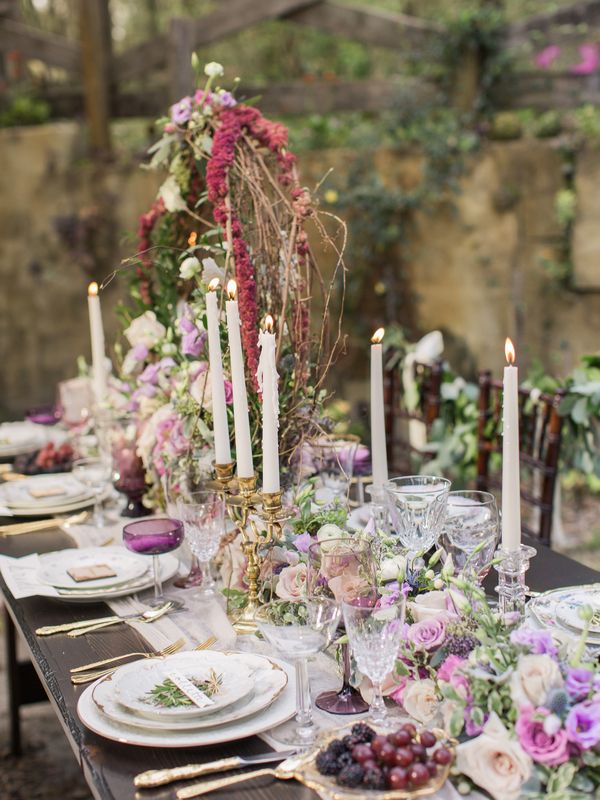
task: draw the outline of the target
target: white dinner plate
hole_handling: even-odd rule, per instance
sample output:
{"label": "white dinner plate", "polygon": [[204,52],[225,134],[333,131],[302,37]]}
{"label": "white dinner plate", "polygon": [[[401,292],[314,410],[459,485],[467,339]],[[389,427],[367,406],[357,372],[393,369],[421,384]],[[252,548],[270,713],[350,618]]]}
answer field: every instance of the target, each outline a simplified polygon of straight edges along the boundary
{"label": "white dinner plate", "polygon": [[[145,659],[122,666],[113,673],[112,688],[114,699],[129,711],[150,719],[168,720],[175,724],[181,719],[186,720],[216,713],[232,705],[250,693],[255,685],[248,666],[234,655],[226,655],[219,652],[207,650],[179,653],[165,658]],[[153,702],[150,692],[158,685],[163,684],[168,679],[170,670],[177,671],[190,680],[205,681],[213,673],[219,676],[220,682],[219,690],[211,697],[212,703],[202,708],[194,704],[171,707],[160,706]]]}
{"label": "white dinner plate", "polygon": [[[38,575],[39,580],[56,588],[78,591],[98,589],[109,589],[138,580],[148,571],[148,558],[131,553],[121,546],[101,547],[72,548],[40,555]],[[115,576],[77,582],[69,574],[69,570],[76,568],[84,568],[104,564],[114,572]]]}
{"label": "white dinner plate", "polygon": [[232,741],[259,734],[287,721],[294,716],[296,703],[296,685],[294,667],[276,658],[272,660],[286,672],[288,683],[277,699],[261,711],[242,720],[237,720],[225,725],[192,731],[187,730],[157,731],[134,729],[111,720],[98,709],[93,700],[93,692],[99,681],[86,688],[79,700],[77,707],[79,718],[85,726],[97,734],[110,740],[129,745],[161,748],[202,747]]}
{"label": "white dinner plate", "polygon": [[[533,598],[527,603],[526,610],[528,615],[540,626],[555,631],[563,632],[571,641],[576,641],[581,630],[581,622],[575,612],[577,627],[572,626],[563,621],[565,602],[573,598],[586,597],[591,606],[596,605],[590,601],[594,596],[598,597],[600,593],[600,583],[581,586],[563,587],[545,592]],[[588,636],[587,642],[589,646],[596,647],[600,646],[600,632],[593,627]]]}
{"label": "white dinner plate", "polygon": [[33,452],[43,446],[47,440],[47,436],[46,432],[33,423],[25,421],[11,422],[0,424],[0,457],[8,458]]}
{"label": "white dinner plate", "polygon": [[[288,680],[285,670],[266,656],[238,652],[237,659],[251,670],[254,681],[254,689],[244,698],[218,713],[186,720],[176,720],[177,731],[196,730],[224,725],[256,714],[275,701],[286,687]],[[92,698],[99,711],[116,723],[151,731],[173,731],[175,724],[171,721],[163,721],[146,718],[130,712],[119,704],[114,696],[112,685],[112,676],[108,676],[93,687]]]}
{"label": "white dinner plate", "polygon": [[[50,509],[79,502],[85,500],[93,499],[94,492],[68,473],[53,474],[32,476],[16,481],[9,482],[0,487],[0,504],[7,506],[16,514],[16,509],[39,511],[40,508]],[[37,498],[30,493],[34,491],[42,491],[52,489],[61,493],[50,496]]]}
{"label": "white dinner plate", "polygon": [[[78,604],[87,603],[96,603],[100,601],[108,601],[136,593],[150,588],[154,585],[152,569],[149,562],[147,571],[138,579],[111,589],[69,590],[58,589],[59,595],[57,599],[65,602]],[[160,576],[163,583],[176,575],[179,568],[179,559],[170,553],[159,556]]]}

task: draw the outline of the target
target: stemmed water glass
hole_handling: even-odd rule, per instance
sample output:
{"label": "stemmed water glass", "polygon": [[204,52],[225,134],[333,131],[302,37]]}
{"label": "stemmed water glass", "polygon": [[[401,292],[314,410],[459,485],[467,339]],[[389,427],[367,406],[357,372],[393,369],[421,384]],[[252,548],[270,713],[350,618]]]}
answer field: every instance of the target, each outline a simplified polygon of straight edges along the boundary
{"label": "stemmed water glass", "polygon": [[[190,491],[190,487],[195,484],[185,472],[167,470],[161,478],[161,484],[164,500],[164,505],[169,516],[177,518],[179,512],[179,501],[184,494]],[[183,547],[189,552],[184,555],[191,554],[191,562],[188,573],[177,578],[173,584],[179,588],[192,588],[198,586],[202,583],[202,572],[196,556],[191,550],[187,536]]]}
{"label": "stemmed water glass", "polygon": [[199,592],[203,595],[215,595],[215,584],[211,574],[210,563],[213,557],[217,554],[222,537],[225,532],[225,504],[221,495],[217,491],[203,490],[184,492],[177,501],[178,515],[183,523],[187,540],[193,554],[198,560],[201,572],[201,579]]}
{"label": "stemmed water glass", "polygon": [[[312,544],[308,550],[307,595],[313,598],[327,598],[333,600],[340,608],[342,601],[361,601],[370,605],[375,602],[377,595],[377,585],[373,552],[369,543],[362,539],[347,537],[327,540]],[[350,683],[350,655],[348,643],[340,645],[343,668],[343,679],[342,688],[338,691],[326,691],[317,696],[315,702],[318,708],[333,714],[351,714],[362,713],[368,709],[368,705],[357,690]]]}
{"label": "stemmed water glass", "polygon": [[453,491],[448,494],[447,510],[441,536],[441,543],[447,553],[451,555],[456,569],[477,582],[481,582],[490,569],[499,536],[499,516],[495,498],[490,492],[465,490]]}
{"label": "stemmed water glass", "polygon": [[404,548],[408,550],[409,561],[420,553],[427,552],[436,542],[440,534],[446,513],[447,499],[451,484],[449,480],[440,477],[424,475],[393,478],[384,485],[393,530]]}
{"label": "stemmed water glass", "polygon": [[405,599],[402,594],[397,604],[379,608],[377,603],[367,606],[353,602],[342,602],[344,622],[352,651],[360,671],[370,679],[373,685],[373,695],[370,707],[369,719],[374,725],[385,726],[388,718],[382,691],[382,685],[385,677],[393,671],[404,632],[405,606]]}
{"label": "stemmed water glass", "polygon": [[123,540],[126,547],[131,551],[139,554],[152,556],[152,561],[154,581],[154,597],[150,605],[155,606],[162,605],[165,599],[163,594],[159,560],[158,556],[172,551],[180,546],[184,537],[183,524],[178,520],[167,518],[150,518],[129,523],[123,527]]}
{"label": "stemmed water glass", "polygon": [[280,600],[273,600],[261,607],[256,617],[256,625],[263,636],[284,658],[294,661],[297,685],[296,692],[296,712],[295,723],[282,725],[270,732],[278,742],[297,748],[309,747],[315,740],[320,730],[314,719],[312,711],[307,663],[308,659],[325,649],[331,642],[340,618],[340,609],[335,601],[325,598],[309,598],[302,602],[284,603]]}
{"label": "stemmed water glass", "polygon": [[76,460],[72,466],[72,474],[77,480],[93,491],[94,495],[94,513],[93,522],[96,527],[104,527],[106,523],[103,507],[103,496],[107,489],[110,483],[112,473],[110,461],[105,458],[100,457],[96,458],[87,458]]}
{"label": "stemmed water glass", "polygon": [[360,441],[358,437],[351,435],[338,435],[332,434],[321,437],[310,445],[311,457],[317,477],[315,499],[325,505],[332,505],[337,502],[346,503],[348,498],[353,472],[355,457]]}

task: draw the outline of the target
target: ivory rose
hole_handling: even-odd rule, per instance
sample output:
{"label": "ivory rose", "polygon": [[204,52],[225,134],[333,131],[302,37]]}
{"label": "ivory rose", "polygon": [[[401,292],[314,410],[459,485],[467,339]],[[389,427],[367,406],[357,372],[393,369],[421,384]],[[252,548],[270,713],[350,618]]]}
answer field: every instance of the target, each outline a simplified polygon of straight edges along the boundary
{"label": "ivory rose", "polygon": [[164,325],[158,321],[155,312],[151,311],[147,311],[140,316],[134,319],[124,333],[131,347],[135,347],[138,345],[144,345],[151,350],[166,334],[166,329]]}
{"label": "ivory rose", "polygon": [[307,573],[307,566],[303,563],[298,563],[297,565],[285,567],[280,573],[275,592],[280,599],[290,601],[295,601],[301,598],[305,594]]}
{"label": "ivory rose", "polygon": [[520,655],[515,672],[511,677],[510,685],[512,700],[518,708],[525,706],[544,706],[549,692],[554,689],[562,688],[564,682],[558,664],[549,656],[545,654],[533,655]]}
{"label": "ivory rose", "polygon": [[242,539],[239,534],[236,538],[223,549],[222,560],[220,570],[221,578],[225,587],[231,589],[246,590],[247,588],[245,581],[246,558],[242,550]]}
{"label": "ivory rose", "polygon": [[406,569],[406,559],[403,555],[398,555],[393,557],[384,559],[381,563],[379,573],[379,577],[381,581],[403,580],[400,576],[404,576]]}
{"label": "ivory rose", "polygon": [[365,579],[357,575],[351,574],[343,574],[330,578],[328,582],[329,588],[333,594],[336,602],[340,603],[345,600],[350,601],[358,597],[363,596],[369,591],[369,585]]}
{"label": "ivory rose", "polygon": [[532,761],[522,748],[518,741],[510,737],[508,732],[497,715],[493,713],[484,727],[482,733],[477,737],[459,745],[457,749],[456,767],[476,784],[491,795],[494,800],[516,800],[521,792],[521,786],[529,777],[532,766]]}
{"label": "ivory rose", "polygon": [[424,679],[422,680],[412,681],[408,682],[402,693],[402,704],[407,714],[419,722],[424,724],[429,723],[436,717],[440,707],[440,700],[436,692],[435,683],[430,679]]}
{"label": "ivory rose", "polygon": [[410,604],[410,609],[415,622],[420,622],[442,616],[447,616],[448,612],[448,595],[445,591],[436,590],[418,595]]}

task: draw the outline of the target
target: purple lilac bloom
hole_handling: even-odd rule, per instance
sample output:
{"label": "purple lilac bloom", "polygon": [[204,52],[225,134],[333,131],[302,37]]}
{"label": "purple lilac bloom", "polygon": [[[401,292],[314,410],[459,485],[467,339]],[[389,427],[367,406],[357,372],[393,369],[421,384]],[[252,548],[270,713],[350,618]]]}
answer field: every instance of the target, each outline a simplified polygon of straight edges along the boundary
{"label": "purple lilac bloom", "polygon": [[183,125],[189,120],[192,112],[192,97],[187,96],[171,106],[171,120],[178,125]]}
{"label": "purple lilac bloom", "polygon": [[522,627],[511,632],[510,639],[511,643],[527,649],[532,654],[546,654],[554,658],[558,655],[558,650],[554,643],[550,632],[542,630],[537,630],[526,627]]}
{"label": "purple lilac bloom", "polygon": [[592,689],[592,684],[594,677],[594,673],[590,670],[583,668],[572,668],[568,670],[565,682],[565,688],[571,700],[578,702],[586,699]]}
{"label": "purple lilac bloom", "polygon": [[515,726],[515,730],[519,738],[520,743],[524,751],[529,754],[534,761],[551,766],[557,766],[567,761],[570,757],[569,750],[568,734],[565,729],[560,728],[552,733],[548,733],[544,722],[551,712],[544,708],[523,707]]}
{"label": "purple lilac bloom", "polygon": [[312,536],[307,532],[305,532],[296,536],[293,541],[294,545],[299,552],[306,553],[312,543]]}
{"label": "purple lilac bloom", "polygon": [[574,706],[570,710],[565,723],[565,726],[569,740],[583,749],[589,749],[600,743],[600,703],[592,701],[588,701]]}

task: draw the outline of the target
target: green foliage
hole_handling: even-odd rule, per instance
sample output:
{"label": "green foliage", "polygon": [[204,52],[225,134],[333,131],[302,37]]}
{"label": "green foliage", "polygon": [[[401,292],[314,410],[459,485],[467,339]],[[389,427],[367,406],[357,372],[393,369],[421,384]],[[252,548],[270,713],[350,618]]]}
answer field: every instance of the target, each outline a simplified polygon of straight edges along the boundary
{"label": "green foliage", "polygon": [[41,100],[29,95],[18,95],[13,98],[6,109],[0,113],[0,127],[10,127],[22,125],[35,125],[47,122],[50,117],[51,111],[49,104],[45,101]]}

